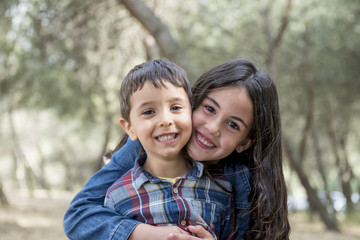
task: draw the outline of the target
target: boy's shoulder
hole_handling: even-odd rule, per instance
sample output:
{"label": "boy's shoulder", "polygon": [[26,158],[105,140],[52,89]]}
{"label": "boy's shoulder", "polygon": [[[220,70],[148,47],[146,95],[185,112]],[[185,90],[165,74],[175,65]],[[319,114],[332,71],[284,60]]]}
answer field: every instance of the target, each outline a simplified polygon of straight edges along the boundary
{"label": "boy's shoulder", "polygon": [[133,180],[132,175],[134,168],[132,168],[121,177],[112,184],[108,189],[106,194],[107,196],[111,194],[115,191],[121,191],[119,189],[130,184],[132,184]]}
{"label": "boy's shoulder", "polygon": [[[132,189],[137,189],[141,184],[147,180],[147,178],[144,174],[143,168],[141,166],[144,161],[145,161],[146,157],[146,153],[144,153],[139,155],[136,159],[134,166],[130,169],[122,176],[109,187],[107,191],[106,195],[113,194],[114,191],[118,193],[128,192]],[[128,187],[130,185],[133,187]]]}

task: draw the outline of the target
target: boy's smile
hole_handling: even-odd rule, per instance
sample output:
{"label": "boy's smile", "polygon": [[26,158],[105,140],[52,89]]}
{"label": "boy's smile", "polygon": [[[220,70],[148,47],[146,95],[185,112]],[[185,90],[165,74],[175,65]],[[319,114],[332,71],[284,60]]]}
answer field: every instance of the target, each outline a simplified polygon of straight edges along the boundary
{"label": "boy's smile", "polygon": [[131,105],[130,116],[130,123],[121,119],[121,124],[132,140],[139,139],[143,147],[147,154],[148,159],[146,162],[147,165],[149,159],[157,159],[168,162],[176,160],[184,161],[181,151],[188,141],[191,135],[192,124],[191,123],[191,107],[187,93],[182,87],[178,87],[166,82],[164,87],[156,88],[150,81],[146,81],[142,89],[139,89],[132,94],[130,100]]}
{"label": "boy's smile", "polygon": [[178,135],[177,133],[173,134],[165,134],[161,136],[155,138],[160,142],[169,144],[175,141]]}

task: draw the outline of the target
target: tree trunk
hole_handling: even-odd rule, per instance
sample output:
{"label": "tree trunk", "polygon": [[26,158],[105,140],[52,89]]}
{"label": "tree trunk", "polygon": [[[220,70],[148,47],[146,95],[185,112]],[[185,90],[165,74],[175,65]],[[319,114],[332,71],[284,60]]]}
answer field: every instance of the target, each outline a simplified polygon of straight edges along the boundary
{"label": "tree trunk", "polygon": [[17,189],[20,187],[20,180],[19,180],[17,172],[18,172],[18,160],[14,151],[12,150],[10,150],[11,157],[13,160],[13,165],[12,172],[11,176],[12,174],[13,187]]}
{"label": "tree trunk", "polygon": [[39,165],[40,170],[38,174],[39,182],[40,186],[44,189],[46,190],[50,190],[50,187],[45,177],[45,164],[46,160],[43,153],[41,148],[39,144],[37,143],[36,142],[36,147],[38,151],[40,158],[40,167]]}
{"label": "tree trunk", "polygon": [[17,163],[21,163],[24,167],[25,181],[29,192],[31,196],[33,196],[34,184],[33,180],[37,178],[36,177],[33,170],[32,170],[27,158],[25,154],[22,150],[17,133],[16,132],[13,120],[12,111],[11,107],[10,107],[8,112],[8,116],[10,128],[11,135],[12,139],[11,139],[14,145],[13,149],[13,154],[15,158]]}
{"label": "tree trunk", "polygon": [[147,60],[156,59],[160,57],[159,49],[158,48],[156,44],[153,40],[153,38],[149,36],[143,40],[144,47],[146,52],[146,58]]}
{"label": "tree trunk", "polygon": [[84,163],[80,161],[79,160],[79,159],[75,157],[75,158],[72,156],[77,156],[78,152],[78,151],[74,150],[74,145],[68,142],[68,139],[62,139],[62,141],[61,142],[64,150],[60,152],[60,155],[58,156],[59,162],[60,160],[66,170],[66,179],[65,186],[66,190],[72,191],[76,185],[81,186],[83,186],[84,182],[88,179],[88,176],[85,176],[86,172],[83,171]]}
{"label": "tree trunk", "polygon": [[328,183],[327,176],[326,172],[325,167],[322,160],[322,152],[319,145],[319,141],[318,138],[317,133],[313,128],[312,133],[313,140],[313,144],[315,151],[315,156],[317,169],[323,182],[323,184],[327,200],[329,203],[328,208],[329,206],[331,210],[330,214],[335,214],[335,211],[333,202],[330,196],[329,184]]}
{"label": "tree trunk", "polygon": [[3,190],[2,182],[0,182],[0,200],[1,206],[8,207],[9,205],[9,203],[5,193]]}
{"label": "tree trunk", "polygon": [[346,198],[347,202],[347,212],[351,214],[352,213],[354,212],[355,208],[354,203],[353,203],[351,198],[352,194],[351,184],[350,184],[355,177],[349,162],[346,146],[345,135],[340,141],[340,147],[343,153],[344,169],[342,176],[342,187],[343,193]]}
{"label": "tree trunk", "polygon": [[[107,116],[106,123],[105,138],[102,147],[100,151],[100,153],[95,163],[95,169],[94,167],[95,172],[101,169],[104,165],[104,155],[107,151],[108,145],[110,139],[111,127],[111,120],[110,116]],[[109,115],[108,113],[107,115]]]}
{"label": "tree trunk", "polygon": [[131,15],[139,21],[142,25],[154,38],[159,47],[161,52],[163,56],[174,62],[185,69],[190,78],[191,79],[197,76],[198,72],[191,60],[187,56],[186,52],[180,45],[173,37],[168,27],[156,16],[152,10],[147,7],[143,1],[139,0],[118,0],[118,2],[122,4],[127,8]]}
{"label": "tree trunk", "polygon": [[295,158],[295,156],[290,146],[289,145],[289,141],[284,137],[284,149],[288,156],[289,161],[292,168],[297,174],[299,178],[301,183],[305,189],[307,194],[310,207],[318,213],[321,219],[329,230],[332,230],[339,231],[338,223],[334,215],[330,215],[327,211],[326,207],[322,204],[318,197],[316,189],[312,187],[307,176],[301,166]]}
{"label": "tree trunk", "polygon": [[283,142],[285,151],[287,154],[291,167],[297,174],[303,187],[304,187],[308,197],[309,205],[311,210],[318,213],[321,219],[328,229],[332,230],[339,231],[338,223],[336,219],[335,215],[329,213],[325,205],[320,202],[316,188],[312,187],[309,180],[309,177],[306,175],[301,163],[305,161],[307,149],[306,147],[307,145],[306,143],[309,138],[311,132],[315,109],[314,104],[314,94],[312,88],[311,82],[311,78],[309,75],[305,75],[304,77],[307,88],[306,87],[308,98],[307,97],[308,103],[304,129],[301,131],[303,134],[300,141],[299,152],[295,154],[290,145],[290,141],[284,134],[284,140]]}
{"label": "tree trunk", "polygon": [[[333,153],[336,161],[335,162],[338,169],[339,178],[343,193],[346,199],[346,209],[348,213],[352,213],[354,211],[355,207],[351,199],[352,192],[350,182],[354,178],[354,174],[352,171],[348,158],[346,150],[346,143],[345,139],[348,132],[347,127],[345,127],[345,134],[340,131],[335,132],[333,120],[330,117],[327,122],[327,128],[328,134],[332,148]],[[331,113],[331,106],[328,105],[328,112]],[[342,126],[347,125],[345,120],[343,124],[342,122]],[[343,135],[339,138],[338,135]]]}

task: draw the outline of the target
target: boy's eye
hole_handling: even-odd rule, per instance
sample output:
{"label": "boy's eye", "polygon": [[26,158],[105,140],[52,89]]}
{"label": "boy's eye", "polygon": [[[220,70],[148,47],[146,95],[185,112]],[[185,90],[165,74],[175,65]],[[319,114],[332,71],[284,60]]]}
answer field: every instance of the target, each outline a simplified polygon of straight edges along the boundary
{"label": "boy's eye", "polygon": [[238,130],[239,128],[239,126],[234,122],[227,122],[228,125],[232,128]]}
{"label": "boy's eye", "polygon": [[143,110],[142,115],[149,115],[155,113],[155,111],[151,109],[149,109],[144,111]]}
{"label": "boy's eye", "polygon": [[183,108],[179,105],[173,105],[173,107],[172,105],[170,109],[174,111],[177,111],[182,109]]}

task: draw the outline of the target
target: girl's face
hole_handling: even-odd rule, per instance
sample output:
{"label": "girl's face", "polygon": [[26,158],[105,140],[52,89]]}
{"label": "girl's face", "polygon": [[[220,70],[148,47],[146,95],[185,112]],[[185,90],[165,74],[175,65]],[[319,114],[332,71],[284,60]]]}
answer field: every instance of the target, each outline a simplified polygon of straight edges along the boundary
{"label": "girl's face", "polygon": [[187,146],[188,153],[194,160],[201,161],[218,161],[232,153],[233,151],[242,152],[251,146],[252,141],[248,136],[253,127],[253,105],[245,88],[241,87],[227,87],[221,88],[210,93],[206,96],[201,104],[194,110],[192,119],[193,129],[192,135]]}

